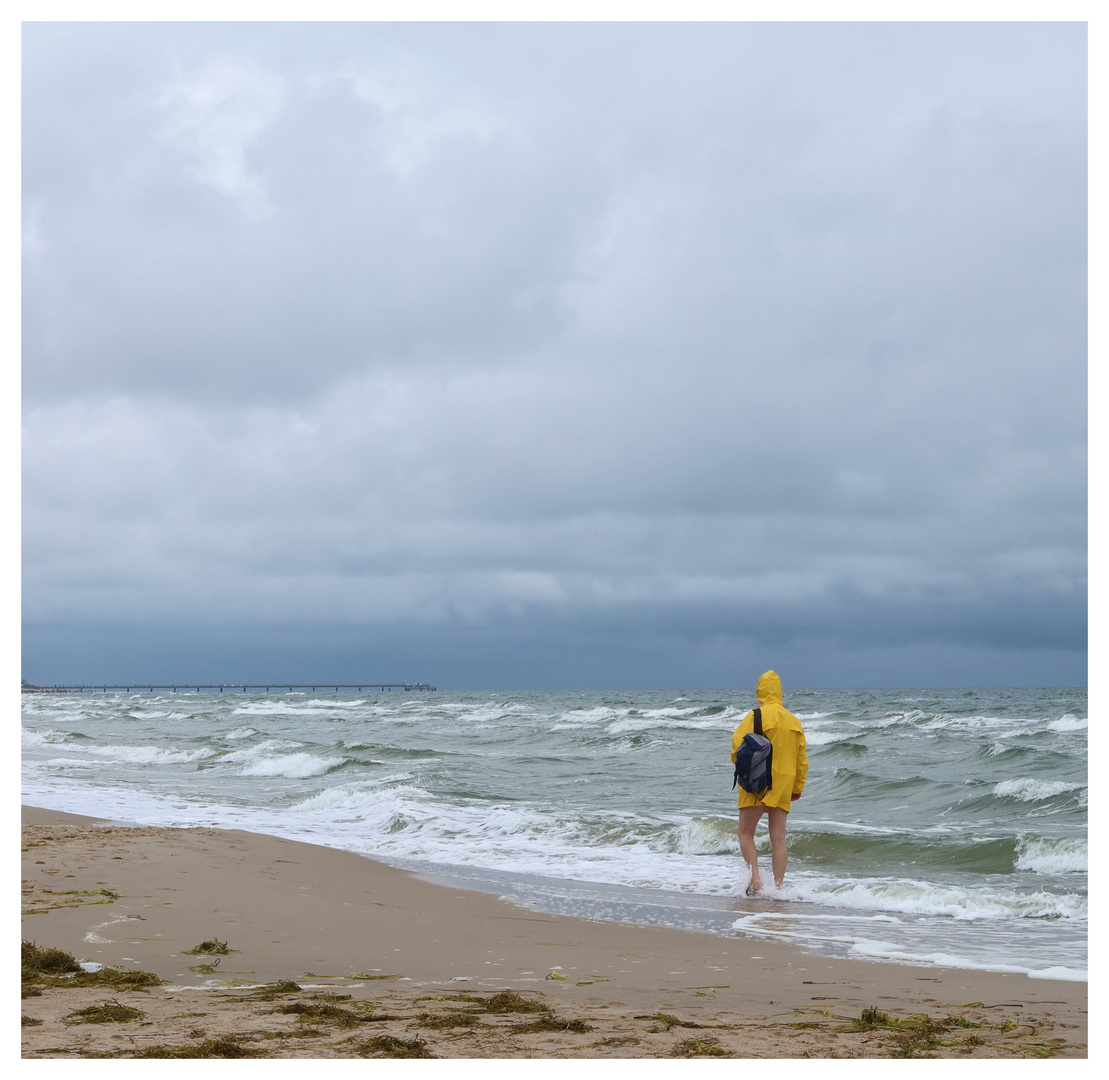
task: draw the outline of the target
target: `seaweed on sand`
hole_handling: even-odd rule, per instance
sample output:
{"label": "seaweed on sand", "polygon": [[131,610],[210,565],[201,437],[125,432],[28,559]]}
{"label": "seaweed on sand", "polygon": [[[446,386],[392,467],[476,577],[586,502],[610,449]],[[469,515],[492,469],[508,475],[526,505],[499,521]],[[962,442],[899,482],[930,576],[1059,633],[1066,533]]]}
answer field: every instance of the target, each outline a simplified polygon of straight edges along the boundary
{"label": "seaweed on sand", "polygon": [[232,1036],[204,1040],[202,1043],[177,1046],[165,1045],[152,1046],[134,1055],[137,1058],[252,1058],[266,1056],[264,1051],[244,1046]]}
{"label": "seaweed on sand", "polygon": [[351,1039],[340,1045],[348,1046],[360,1057],[407,1058],[430,1058],[435,1057],[421,1039],[407,1040],[388,1035],[380,1035],[367,1040]]}
{"label": "seaweed on sand", "polygon": [[23,940],[21,951],[21,966],[22,978],[26,980],[40,977],[57,975],[81,971],[80,967],[73,955],[58,949],[38,947],[36,943]]}
{"label": "seaweed on sand", "polygon": [[591,1032],[595,1029],[581,1018],[576,1018],[565,1020],[552,1015],[545,1015],[535,1020],[527,1023],[513,1025],[511,1029],[513,1033],[519,1034],[541,1032],[563,1032],[586,1033]]}
{"label": "seaweed on sand", "polygon": [[126,971],[111,967],[103,967],[96,971],[84,971],[73,955],[60,949],[38,947],[34,942],[22,941],[21,976],[23,987],[23,997],[40,996],[42,987],[78,987],[105,986],[117,990],[143,989],[149,986],[162,985],[163,981],[157,974],[144,971]]}
{"label": "seaweed on sand", "polygon": [[492,1014],[523,1013],[550,1012],[550,1006],[537,1000],[525,998],[509,989],[497,993],[484,998],[476,995],[461,994],[456,997],[446,998],[442,1000],[454,1000],[475,1003],[482,1007],[480,1011]]}
{"label": "seaweed on sand", "polygon": [[332,1024],[342,1027],[353,1027],[364,1021],[365,1017],[349,1009],[323,1002],[309,1002],[297,1001],[278,1007],[275,1012],[288,1015],[296,1015],[298,1023],[323,1024]]}
{"label": "seaweed on sand", "polygon": [[690,1038],[678,1043],[672,1051],[672,1056],[689,1057],[701,1057],[705,1056],[720,1057],[731,1056],[731,1054],[714,1039],[708,1038]]}
{"label": "seaweed on sand", "polygon": [[142,1019],[145,1015],[143,1011],[114,1002],[96,1005],[72,1012],[64,1018],[65,1022],[72,1024],[126,1023]]}
{"label": "seaweed on sand", "polygon": [[229,948],[227,942],[213,938],[202,942],[192,949],[182,950],[183,953],[190,955],[215,955],[219,956],[226,955],[238,950],[233,950]]}
{"label": "seaweed on sand", "polygon": [[637,1015],[634,1019],[645,1019],[657,1021],[657,1025],[652,1025],[644,1030],[654,1033],[669,1031],[673,1027],[678,1026],[692,1028],[700,1028],[704,1026],[694,1022],[684,1021],[670,1014],[656,1013],[657,1014]]}
{"label": "seaweed on sand", "polygon": [[248,1001],[273,1001],[277,996],[301,992],[301,987],[293,980],[280,980],[274,983],[258,987],[251,993],[239,1000]]}
{"label": "seaweed on sand", "polygon": [[455,1010],[445,1013],[438,1014],[432,1013],[424,1013],[419,1016],[420,1022],[425,1026],[435,1029],[447,1029],[455,1027],[471,1027],[482,1026],[484,1023],[476,1013],[467,1011]]}
{"label": "seaweed on sand", "polygon": [[74,975],[45,980],[44,985],[59,987],[81,987],[104,986],[117,990],[145,990],[146,987],[164,985],[164,981],[157,974],[146,971],[133,971],[123,970],[112,967],[106,967],[94,972],[82,971]]}
{"label": "seaweed on sand", "polygon": [[840,1030],[859,1031],[870,1031],[878,1028],[887,1030],[892,1034],[891,1047],[891,1056],[897,1058],[914,1058],[922,1056],[940,1044],[939,1036],[953,1025],[966,1026],[967,1022],[959,1023],[953,1018],[935,1019],[923,1014],[917,1014],[904,1018],[895,1017],[875,1006],[863,1009],[850,1028]]}

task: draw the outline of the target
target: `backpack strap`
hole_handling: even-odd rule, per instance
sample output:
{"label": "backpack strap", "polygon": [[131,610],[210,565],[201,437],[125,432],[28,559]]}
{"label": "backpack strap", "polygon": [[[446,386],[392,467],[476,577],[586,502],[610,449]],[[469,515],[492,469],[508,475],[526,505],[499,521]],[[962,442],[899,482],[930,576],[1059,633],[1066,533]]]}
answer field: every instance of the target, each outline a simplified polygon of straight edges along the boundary
{"label": "backpack strap", "polygon": [[763,736],[761,708],[755,708],[753,712],[754,733]]}

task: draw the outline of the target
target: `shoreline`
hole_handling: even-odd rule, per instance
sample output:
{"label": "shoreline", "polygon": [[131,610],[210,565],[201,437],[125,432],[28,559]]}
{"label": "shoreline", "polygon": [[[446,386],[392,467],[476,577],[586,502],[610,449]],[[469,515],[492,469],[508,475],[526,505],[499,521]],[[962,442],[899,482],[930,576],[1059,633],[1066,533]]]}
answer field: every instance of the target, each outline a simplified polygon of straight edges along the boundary
{"label": "shoreline", "polygon": [[[679,1016],[681,1025],[755,1025],[763,1035],[753,1042],[750,1029],[733,1049],[721,1033],[719,1047],[730,1056],[889,1056],[885,1041],[874,1035],[831,1033],[832,1022],[874,1006],[898,1015],[963,1013],[970,1024],[1013,1026],[1010,1042],[1050,1028],[1057,1045],[1031,1055],[1085,1056],[1087,986],[1080,983],[977,970],[918,967],[818,956],[785,943],[543,914],[482,892],[450,887],[353,853],[244,831],[116,826],[83,816],[24,807],[24,938],[102,964],[155,972],[169,985],[144,997],[213,999],[247,985],[303,979],[361,999],[410,1008],[420,996],[459,992],[478,997],[507,990],[543,1001],[558,1014],[590,1016],[593,1029],[630,1027],[617,1046],[580,1033],[512,1034],[513,1045],[482,1053],[456,1033],[431,1036],[438,1056],[661,1056],[655,1043],[680,1044],[677,1031],[649,1032],[642,1017]],[[33,1057],[62,1037],[45,1015],[23,1031]],[[206,973],[185,950],[215,938],[233,949]],[[988,1043],[951,1047],[952,1056],[1010,1056]],[[280,1056],[318,1056],[324,1044],[302,1051],[282,1042]],[[67,988],[48,992],[60,1000],[95,992]],[[26,1001],[24,1012],[33,1017],[39,998]]]}

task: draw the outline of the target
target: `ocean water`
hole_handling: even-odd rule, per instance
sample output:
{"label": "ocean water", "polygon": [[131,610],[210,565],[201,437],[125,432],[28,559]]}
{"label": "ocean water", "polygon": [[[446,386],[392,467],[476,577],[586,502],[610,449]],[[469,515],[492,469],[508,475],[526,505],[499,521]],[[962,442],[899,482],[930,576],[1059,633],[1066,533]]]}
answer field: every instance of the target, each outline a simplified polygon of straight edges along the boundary
{"label": "ocean water", "polygon": [[1034,977],[1085,979],[1087,963],[1087,722],[1085,689],[787,690],[785,703],[805,725],[810,763],[809,782],[789,817],[790,864],[783,890],[770,884],[768,837],[759,827],[767,889],[757,900],[744,897],[747,874],[739,853],[729,754],[731,733],[755,700],[743,691],[426,693],[227,693],[36,694],[23,696],[23,799],[31,804],[135,824],[240,828],[350,850],[457,885],[496,892],[526,906],[553,912],[788,941],[820,954],[1030,973]]}

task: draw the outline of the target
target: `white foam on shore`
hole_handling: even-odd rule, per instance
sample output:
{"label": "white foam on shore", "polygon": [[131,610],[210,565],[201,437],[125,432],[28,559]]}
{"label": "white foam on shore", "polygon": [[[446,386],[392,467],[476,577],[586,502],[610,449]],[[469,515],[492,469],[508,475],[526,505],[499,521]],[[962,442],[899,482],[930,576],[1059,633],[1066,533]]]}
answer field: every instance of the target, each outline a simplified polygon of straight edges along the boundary
{"label": "white foam on shore", "polygon": [[993,886],[960,886],[908,879],[831,879],[808,873],[796,877],[781,890],[780,896],[785,899],[863,911],[897,912],[910,915],[943,916],[959,920],[984,920],[1085,918],[1088,911],[1087,898],[1076,893],[1023,892],[1015,889]]}
{"label": "white foam on shore", "polygon": [[[744,910],[727,737],[747,708],[725,704],[724,696],[666,705],[665,699],[596,694],[511,701],[488,695],[452,705],[428,698],[355,702],[311,696],[295,704],[283,694],[279,700],[200,700],[187,721],[170,723],[172,714],[109,701],[96,710],[67,700],[68,716],[25,702],[25,793],[33,804],[152,825],[213,825],[305,840],[398,864],[458,867],[460,872],[528,875],[562,888],[561,882],[652,891],[664,921],[681,896],[704,898],[717,911]],[[1086,853],[1083,816],[1085,735],[1080,698],[1045,712],[1063,732],[1053,742],[1066,753],[1049,771],[979,757],[974,788],[932,786],[921,774],[946,726],[959,729],[959,717],[918,712],[879,736],[880,718],[899,706],[883,701],[862,723],[843,711],[807,714],[813,781],[790,832],[804,835],[782,894],[768,890],[754,906],[819,911],[844,921],[873,919],[890,930],[858,936],[887,940],[906,953],[936,951],[988,956],[1038,969],[1079,967],[1083,961]],[[867,754],[868,795],[862,803],[843,798],[821,749],[847,738]],[[1021,753],[1027,746],[1009,736],[1044,731],[1049,722],[982,717],[975,739],[979,754],[995,741]],[[938,880],[912,881],[903,862],[915,843],[926,847]],[[990,840],[988,875],[967,855],[967,837]],[[915,816],[907,803],[923,798],[944,813]],[[904,774],[910,771],[918,786],[902,794]],[[896,838],[896,844],[870,844],[869,836]],[[818,841],[821,832],[837,834],[827,846]],[[951,864],[941,859],[951,836]]]}
{"label": "white foam on shore", "polygon": [[963,969],[1023,974],[1031,978],[1083,982],[1088,981],[1088,970],[1056,966],[1040,969],[1029,968],[1025,966],[979,961],[964,956],[941,952],[926,953],[906,951],[889,942],[869,940],[861,940],[852,944],[849,950],[851,954],[877,960]]}

